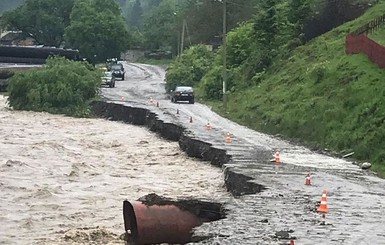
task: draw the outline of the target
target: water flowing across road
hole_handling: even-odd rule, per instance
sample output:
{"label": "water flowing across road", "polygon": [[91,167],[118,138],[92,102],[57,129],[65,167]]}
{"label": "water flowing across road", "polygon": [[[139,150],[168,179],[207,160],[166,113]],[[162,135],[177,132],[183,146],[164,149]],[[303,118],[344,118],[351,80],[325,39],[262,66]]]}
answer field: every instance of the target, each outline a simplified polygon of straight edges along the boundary
{"label": "water flowing across road", "polygon": [[[171,103],[165,92],[165,70],[160,67],[148,65],[126,63],[127,81],[117,81],[117,87],[113,89],[103,89],[103,95],[110,101],[150,109],[166,121],[182,125],[193,134],[195,138],[208,142],[219,148],[225,149],[233,156],[232,161],[224,166],[250,176],[257,183],[268,188],[263,192],[226,201],[231,211],[227,219],[203,225],[196,232],[210,233],[212,238],[202,243],[213,244],[281,244],[294,238],[298,244],[385,244],[385,234],[383,230],[385,222],[385,181],[368,171],[362,170],[351,162],[310,151],[309,149],[249,129],[219,116],[205,105],[199,103],[193,104]],[[324,218],[314,210],[319,204],[323,190],[327,190],[329,212]],[[266,160],[268,157],[272,158],[275,150],[280,150],[283,164],[276,164]],[[305,187],[305,176],[310,172],[313,184]],[[232,144],[225,144],[225,138],[227,132],[231,132]],[[209,121],[214,129],[207,131],[205,126]]]}

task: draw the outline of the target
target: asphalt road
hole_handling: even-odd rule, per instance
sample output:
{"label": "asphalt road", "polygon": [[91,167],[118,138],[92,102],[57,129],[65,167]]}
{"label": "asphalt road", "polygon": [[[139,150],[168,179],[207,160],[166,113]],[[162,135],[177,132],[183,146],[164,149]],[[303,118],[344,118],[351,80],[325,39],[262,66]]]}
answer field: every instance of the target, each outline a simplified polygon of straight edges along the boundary
{"label": "asphalt road", "polygon": [[[151,109],[161,118],[184,126],[197,138],[211,143],[216,147],[226,149],[234,159],[223,167],[234,167],[252,177],[256,183],[263,185],[268,188],[261,193],[223,200],[230,211],[226,219],[203,225],[195,233],[212,236],[200,244],[288,244],[292,238],[296,244],[385,244],[385,181],[366,171],[348,161],[313,152],[303,147],[254,131],[221,117],[204,104],[171,103],[165,91],[165,69],[156,66],[125,63],[126,81],[117,81],[116,88],[103,88],[102,93],[110,101]],[[327,204],[330,212],[324,218],[315,211],[320,202],[323,190],[327,190]],[[266,161],[266,153],[273,155],[276,150],[280,150],[282,165]],[[312,186],[305,186],[305,178],[307,173],[311,174]],[[225,138],[227,132],[231,132],[232,144],[225,144]],[[212,126],[213,130],[207,131],[205,125],[209,122]]]}

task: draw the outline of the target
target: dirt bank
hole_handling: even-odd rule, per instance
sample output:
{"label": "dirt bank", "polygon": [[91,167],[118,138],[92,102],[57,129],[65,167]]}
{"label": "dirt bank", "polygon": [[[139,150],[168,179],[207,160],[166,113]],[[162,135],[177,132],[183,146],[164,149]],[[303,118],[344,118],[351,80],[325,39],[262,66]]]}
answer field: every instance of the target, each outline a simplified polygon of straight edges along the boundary
{"label": "dirt bank", "polygon": [[229,197],[223,187],[223,177],[220,169],[203,162],[190,158],[179,149],[178,143],[163,140],[143,127],[97,119],[77,119],[44,113],[22,112],[10,111],[5,105],[5,98],[1,96],[0,101],[0,192],[1,199],[0,206],[0,244],[71,244],[96,242],[101,244],[124,243],[118,237],[123,233],[122,200],[133,200],[152,192],[168,197],[182,198],[189,197],[216,201]]}

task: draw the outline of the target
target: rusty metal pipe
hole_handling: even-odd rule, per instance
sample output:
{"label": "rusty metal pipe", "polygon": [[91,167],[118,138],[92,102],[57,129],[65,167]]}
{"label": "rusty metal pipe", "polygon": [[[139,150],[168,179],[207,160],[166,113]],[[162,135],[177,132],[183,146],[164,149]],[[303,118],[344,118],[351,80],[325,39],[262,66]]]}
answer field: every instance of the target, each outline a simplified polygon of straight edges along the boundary
{"label": "rusty metal pipe", "polygon": [[139,201],[128,202],[126,199],[123,203],[123,210],[124,224],[126,233],[126,237],[131,243],[136,245],[149,244],[169,243],[174,244],[184,244],[190,242],[192,233],[191,232],[194,227],[199,226],[203,223],[201,219],[190,212],[182,210],[174,205],[164,205],[160,206],[156,205],[147,206]]}

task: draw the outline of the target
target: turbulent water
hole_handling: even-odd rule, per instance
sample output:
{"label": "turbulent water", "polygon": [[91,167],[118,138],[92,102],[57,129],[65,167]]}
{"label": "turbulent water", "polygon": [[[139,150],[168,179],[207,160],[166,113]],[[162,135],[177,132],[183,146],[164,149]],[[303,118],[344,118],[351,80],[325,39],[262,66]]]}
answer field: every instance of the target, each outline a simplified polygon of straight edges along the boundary
{"label": "turbulent water", "polygon": [[163,140],[145,128],[99,119],[80,119],[44,113],[13,111],[6,107],[5,98],[0,96],[0,244],[74,244],[78,243],[123,244],[119,237],[123,232],[122,203],[124,199],[133,200],[152,192],[169,197],[192,197],[208,200],[217,200],[228,195],[224,190],[222,171],[206,163],[191,159],[181,152],[177,143]]}

